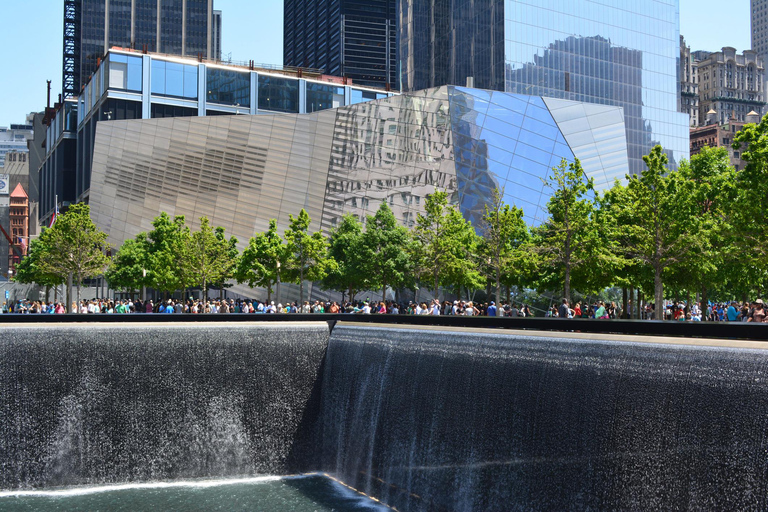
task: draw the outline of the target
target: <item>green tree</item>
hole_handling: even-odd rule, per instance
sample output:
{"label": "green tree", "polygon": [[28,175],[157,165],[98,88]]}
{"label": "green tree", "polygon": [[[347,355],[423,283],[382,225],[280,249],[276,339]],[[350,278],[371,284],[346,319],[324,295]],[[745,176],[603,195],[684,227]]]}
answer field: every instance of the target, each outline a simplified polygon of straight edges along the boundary
{"label": "green tree", "polygon": [[50,230],[43,227],[40,236],[31,240],[27,256],[23,258],[16,268],[16,274],[13,280],[20,283],[27,284],[35,283],[46,288],[46,300],[48,300],[48,292],[51,286],[55,288],[65,282],[65,275],[60,272],[54,272],[46,271],[43,261],[50,252]]}
{"label": "green tree", "polygon": [[679,173],[667,171],[668,158],[658,144],[643,159],[648,168],[639,175],[630,176],[626,187],[616,184],[612,193],[614,197],[612,214],[617,224],[622,227],[617,245],[621,247],[625,256],[637,262],[641,273],[645,267],[653,277],[652,285],[658,317],[663,319],[662,311],[664,296],[664,275],[674,271],[676,266],[700,249],[696,237],[687,236],[691,226],[690,202],[686,198],[685,183]]}
{"label": "green tree", "polygon": [[746,124],[734,137],[733,149],[741,150],[741,158],[747,162],[746,166],[737,173],[736,180],[738,191],[731,213],[731,223],[736,239],[737,252],[741,255],[743,261],[750,261],[755,268],[748,271],[752,288],[757,288],[758,292],[766,289],[768,274],[763,269],[768,268],[768,199],[768,114],[757,124]]}
{"label": "green tree", "polygon": [[477,262],[469,259],[470,251],[475,248],[474,230],[454,205],[449,205],[447,194],[442,191],[436,191],[426,197],[424,214],[419,213],[413,234],[416,243],[413,252],[418,276],[431,284],[434,297],[438,297],[440,285],[466,287],[481,285],[482,280],[477,269]]}
{"label": "green tree", "polygon": [[249,242],[238,261],[235,273],[236,280],[240,283],[246,283],[250,288],[261,287],[267,289],[267,302],[271,301],[273,291],[273,287],[279,278],[281,267],[285,265],[285,247],[282,239],[277,230],[277,224],[275,219],[270,219],[268,231],[250,238]]}
{"label": "green tree", "polygon": [[327,256],[327,241],[321,232],[309,233],[310,217],[303,208],[297,217],[289,216],[290,220],[289,229],[284,232],[284,238],[286,242],[286,260],[285,269],[281,271],[286,277],[286,281],[298,284],[300,292],[299,300],[303,303],[304,299],[304,280],[316,281],[320,280],[336,267],[336,262]]}
{"label": "green tree", "polygon": [[734,204],[738,195],[736,171],[731,164],[727,149],[704,147],[689,162],[683,161],[678,172],[681,183],[678,201],[681,206],[688,206],[687,215],[689,219],[688,229],[685,235],[688,240],[687,244],[696,248],[676,266],[672,281],[689,292],[697,290],[701,291],[702,311],[706,311],[709,289],[718,286],[718,282],[727,281],[727,274],[734,270],[738,272],[742,271],[741,258],[732,258],[731,255],[740,253],[735,246],[739,239],[733,237],[731,222]]}
{"label": "green tree", "polygon": [[363,226],[353,214],[345,214],[337,227],[331,231],[329,238],[329,256],[337,263],[323,279],[323,288],[334,290],[348,295],[349,300],[353,301],[358,292],[371,288],[370,279],[367,273],[364,269],[366,264],[366,258],[363,239]]}
{"label": "green tree", "polygon": [[[78,286],[77,293],[77,303],[80,303],[80,287],[84,279],[97,276],[104,272],[109,260],[105,253],[107,249],[106,239],[107,235],[96,227],[89,215],[89,205],[79,203],[70,206],[66,212],[58,218],[56,224],[49,231],[47,242],[48,250],[40,261],[44,273],[72,276]],[[67,308],[71,313],[71,287],[68,282]]]}
{"label": "green tree", "polygon": [[222,299],[224,289],[233,286],[229,281],[235,278],[236,271],[240,255],[238,248],[237,249],[238,240],[235,236],[231,236],[227,241],[224,227],[219,226],[215,228],[215,234],[218,241],[221,245],[222,252],[222,256],[220,260],[221,264],[221,272],[219,278],[211,284],[219,288],[220,299]]}
{"label": "green tree", "polygon": [[594,260],[594,255],[599,252],[598,235],[594,220],[595,212],[594,189],[592,180],[587,177],[578,159],[569,164],[564,158],[544,182],[545,186],[552,190],[552,194],[547,204],[548,220],[537,229],[537,251],[543,257],[541,274],[549,277],[550,284],[554,279],[563,285],[563,296],[570,301],[572,280],[575,276],[583,282],[587,281],[587,275]]}
{"label": "green tree", "polygon": [[223,228],[213,228],[210,224],[209,219],[205,216],[200,218],[201,224],[199,230],[192,232],[188,239],[189,266],[192,276],[192,283],[200,285],[202,289],[202,297],[207,297],[208,286],[212,283],[222,283],[230,277],[237,255],[236,245],[237,241],[234,237],[227,241],[225,237]]}
{"label": "green tree", "polygon": [[463,290],[467,290],[469,298],[473,290],[483,287],[486,281],[481,271],[483,262],[480,256],[481,237],[477,234],[470,221],[466,220],[457,207],[453,206],[448,208],[445,220],[445,225],[453,243],[451,245],[451,255],[444,269],[444,274],[441,282],[444,286],[453,288],[456,294],[460,296]]}
{"label": "green tree", "polygon": [[384,200],[375,214],[367,217],[365,231],[362,237],[362,243],[364,250],[364,257],[359,271],[363,271],[368,280],[370,289],[382,289],[382,300],[386,300],[386,291],[389,286],[395,289],[402,288],[409,284],[408,280],[412,275],[412,264],[408,249],[409,243],[409,231],[404,227],[398,224],[392,211]]}
{"label": "green tree", "polygon": [[501,305],[501,292],[502,284],[514,281],[517,273],[525,265],[526,257],[529,253],[525,246],[529,238],[528,226],[523,218],[523,210],[505,203],[503,199],[503,192],[496,188],[493,192],[491,203],[485,207],[485,214],[483,218],[481,251],[486,260],[495,284],[496,304]]}
{"label": "green tree", "polygon": [[132,296],[135,290],[140,289],[147,284],[146,271],[148,255],[147,250],[147,237],[146,233],[140,233],[135,238],[126,240],[115,255],[113,256],[105,275],[108,282],[113,288],[127,290]]}
{"label": "green tree", "polygon": [[147,273],[148,283],[157,290],[163,292],[165,296],[170,292],[188,287],[192,280],[191,268],[189,262],[189,228],[185,225],[185,216],[176,216],[172,220],[165,211],[152,222],[153,228],[147,235],[148,244]]}

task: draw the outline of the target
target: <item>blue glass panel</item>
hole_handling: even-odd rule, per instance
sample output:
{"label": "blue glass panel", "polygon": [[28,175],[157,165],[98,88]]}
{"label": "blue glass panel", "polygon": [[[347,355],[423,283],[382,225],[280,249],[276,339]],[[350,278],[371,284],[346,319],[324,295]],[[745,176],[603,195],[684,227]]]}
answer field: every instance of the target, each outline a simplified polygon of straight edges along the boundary
{"label": "blue glass panel", "polygon": [[128,72],[127,89],[133,91],[142,92],[142,69],[143,69],[141,57],[131,57],[127,57]]}
{"label": "blue glass panel", "polygon": [[196,99],[198,95],[198,66],[186,65],[185,64],[184,69],[183,95],[185,98]]}
{"label": "blue glass panel", "polygon": [[525,114],[528,106],[527,100],[520,96],[509,93],[494,92],[491,102],[494,104],[521,114]]}
{"label": "blue glass panel", "polygon": [[157,60],[152,60],[151,67],[151,92],[154,94],[165,94],[166,86],[166,77],[165,73],[166,67],[166,62]]}
{"label": "blue glass panel", "polygon": [[173,62],[166,62],[166,78],[164,94],[179,97],[183,96],[184,92],[184,65]]}

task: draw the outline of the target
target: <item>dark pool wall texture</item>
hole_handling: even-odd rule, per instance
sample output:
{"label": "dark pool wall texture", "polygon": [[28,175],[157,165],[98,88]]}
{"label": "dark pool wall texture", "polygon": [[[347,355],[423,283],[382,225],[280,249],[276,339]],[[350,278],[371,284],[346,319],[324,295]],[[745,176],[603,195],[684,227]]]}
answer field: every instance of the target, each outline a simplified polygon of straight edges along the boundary
{"label": "dark pool wall texture", "polygon": [[287,474],[295,471],[289,463],[296,445],[303,443],[300,427],[327,345],[329,330],[325,322],[297,327],[228,325],[198,326],[125,326],[28,327],[0,328],[0,489],[26,488],[252,474]]}
{"label": "dark pool wall texture", "polygon": [[324,471],[402,511],[587,510],[765,510],[768,506],[768,442],[764,436],[768,415],[768,351],[750,349],[575,339],[564,333],[547,337],[430,329],[383,328],[337,324],[332,333],[321,323],[301,327],[248,324],[239,325],[0,328],[0,489],[239,475]]}

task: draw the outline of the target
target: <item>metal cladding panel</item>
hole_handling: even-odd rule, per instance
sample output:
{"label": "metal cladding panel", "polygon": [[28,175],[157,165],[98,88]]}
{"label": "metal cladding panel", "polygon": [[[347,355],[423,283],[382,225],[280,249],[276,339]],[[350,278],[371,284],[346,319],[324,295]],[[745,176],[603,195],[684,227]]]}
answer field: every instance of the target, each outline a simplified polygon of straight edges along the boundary
{"label": "metal cladding panel", "polygon": [[[151,221],[163,211],[173,215],[185,215],[190,226],[195,229],[203,215],[237,237],[243,246],[255,232],[265,229],[270,218],[276,218],[281,229],[287,228],[290,214],[295,215],[303,207],[313,219],[321,219],[322,201],[311,199],[310,187],[326,181],[331,142],[331,131],[318,129],[318,119],[329,117],[325,113],[301,116],[228,116],[99,122],[94,150],[94,166],[90,201],[93,218],[109,233],[109,242],[118,247],[123,241],[151,228]],[[314,159],[308,155],[308,147],[313,149]]]}

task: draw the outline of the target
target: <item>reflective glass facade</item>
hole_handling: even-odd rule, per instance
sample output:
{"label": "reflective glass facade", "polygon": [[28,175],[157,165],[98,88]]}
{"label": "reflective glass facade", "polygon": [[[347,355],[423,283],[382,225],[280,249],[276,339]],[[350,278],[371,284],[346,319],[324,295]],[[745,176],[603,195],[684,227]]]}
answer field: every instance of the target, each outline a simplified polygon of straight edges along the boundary
{"label": "reflective glass facade", "polygon": [[206,58],[216,57],[210,53],[214,44],[220,45],[221,29],[214,35],[208,21],[213,8],[213,0],[78,0],[75,20],[65,20],[65,24],[71,22],[78,27],[71,32],[80,36],[75,38],[73,52],[77,54],[78,69],[68,70],[65,54],[64,74],[74,73],[72,86],[75,96],[88,81],[99,65],[99,61],[112,46],[142,50],[146,44],[147,51],[196,57],[199,53]]}
{"label": "reflective glass facade", "polygon": [[193,224],[203,215],[245,243],[256,232],[267,230],[269,219],[277,219],[280,231],[288,227],[289,217],[304,209],[326,231],[336,226],[347,212],[363,219],[386,201],[402,225],[412,226],[423,211],[426,196],[437,189],[447,191],[465,216],[477,225],[494,188],[503,189],[505,201],[522,207],[528,223],[541,223],[549,193],[541,181],[563,159],[581,158],[587,173],[602,183],[614,169],[627,169],[627,150],[623,114],[621,108],[498,92],[448,86],[307,114],[193,117],[99,123],[94,144],[90,203],[94,222],[108,233],[113,245],[151,228],[150,221],[162,211],[185,216]]}
{"label": "reflective glass facade", "polygon": [[217,103],[231,105],[250,106],[250,74],[245,72],[215,68],[206,68],[207,89],[207,101]]}
{"label": "reflective glass facade", "polygon": [[151,85],[151,92],[155,94],[183,98],[197,99],[197,94],[198,82],[197,75],[199,66],[168,61],[158,60],[152,60]]}
{"label": "reflective glass facade", "polygon": [[278,112],[295,113],[299,113],[299,80],[295,79],[275,77],[273,76],[260,76],[258,84],[258,106],[260,110],[265,110]]}
{"label": "reflective glass facade", "polygon": [[688,122],[684,115],[678,113],[677,61],[679,57],[679,0],[639,0],[631,3],[621,0],[460,0],[448,3],[437,0],[402,0],[399,4],[400,56],[403,66],[403,85],[408,90],[447,84],[465,85],[467,77],[473,77],[475,87],[623,107],[628,141],[629,172],[636,173],[645,169],[642,157],[657,143],[668,151],[672,167],[688,155]]}

